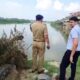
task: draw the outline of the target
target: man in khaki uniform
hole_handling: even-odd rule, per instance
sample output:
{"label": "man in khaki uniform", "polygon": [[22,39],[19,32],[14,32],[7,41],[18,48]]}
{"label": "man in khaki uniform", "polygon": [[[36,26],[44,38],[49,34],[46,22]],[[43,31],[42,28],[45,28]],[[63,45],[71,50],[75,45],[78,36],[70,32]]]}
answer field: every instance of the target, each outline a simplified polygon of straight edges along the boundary
{"label": "man in khaki uniform", "polygon": [[[43,16],[42,15],[38,15],[36,16],[36,20],[33,24],[32,23],[30,28],[33,34],[33,43],[32,52],[33,50],[32,55],[32,60],[33,64],[32,68],[32,72],[35,72],[37,69],[39,74],[40,73],[44,72],[43,66],[44,64],[44,58],[45,48],[45,44],[47,44],[47,47],[49,50],[50,46],[48,37],[48,33],[46,24],[44,24],[42,20],[43,20]],[[37,59],[38,59],[38,60],[37,61]]]}

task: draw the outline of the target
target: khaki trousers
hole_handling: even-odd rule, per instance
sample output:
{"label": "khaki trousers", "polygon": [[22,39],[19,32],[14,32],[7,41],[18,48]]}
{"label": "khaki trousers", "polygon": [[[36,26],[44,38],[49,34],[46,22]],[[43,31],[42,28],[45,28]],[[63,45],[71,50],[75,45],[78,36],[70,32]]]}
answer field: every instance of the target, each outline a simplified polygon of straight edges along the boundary
{"label": "khaki trousers", "polygon": [[32,56],[32,61],[33,65],[32,66],[32,70],[38,69],[38,71],[41,71],[43,69],[44,63],[44,59],[45,47],[45,42],[38,42],[34,41],[33,44],[32,51],[33,49]]}

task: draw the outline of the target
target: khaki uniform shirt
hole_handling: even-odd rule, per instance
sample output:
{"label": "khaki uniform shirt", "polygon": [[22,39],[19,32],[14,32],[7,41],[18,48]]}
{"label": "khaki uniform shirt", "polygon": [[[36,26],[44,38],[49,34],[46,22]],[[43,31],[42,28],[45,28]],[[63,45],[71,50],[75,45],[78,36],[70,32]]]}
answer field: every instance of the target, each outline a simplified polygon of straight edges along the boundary
{"label": "khaki uniform shirt", "polygon": [[36,21],[37,22],[34,22],[31,26],[31,27],[33,34],[33,40],[36,41],[41,42],[45,42],[45,40],[44,36],[49,33],[47,33],[47,28],[46,24]]}

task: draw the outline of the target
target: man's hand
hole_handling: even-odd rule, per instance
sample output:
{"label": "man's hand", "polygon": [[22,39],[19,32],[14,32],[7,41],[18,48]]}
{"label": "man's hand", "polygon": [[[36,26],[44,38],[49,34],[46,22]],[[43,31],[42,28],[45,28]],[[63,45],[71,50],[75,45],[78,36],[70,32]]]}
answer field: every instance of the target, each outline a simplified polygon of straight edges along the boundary
{"label": "man's hand", "polygon": [[48,49],[50,49],[50,45],[48,43],[47,48]]}
{"label": "man's hand", "polygon": [[70,59],[70,63],[74,63],[73,60],[73,56],[71,54]]}

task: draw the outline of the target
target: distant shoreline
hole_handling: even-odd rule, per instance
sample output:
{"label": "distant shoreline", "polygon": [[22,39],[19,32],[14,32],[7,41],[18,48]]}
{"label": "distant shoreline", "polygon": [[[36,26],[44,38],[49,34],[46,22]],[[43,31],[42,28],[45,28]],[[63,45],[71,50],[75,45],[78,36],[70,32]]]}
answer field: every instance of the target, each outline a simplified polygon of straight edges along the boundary
{"label": "distant shoreline", "polygon": [[12,18],[6,18],[0,17],[0,24],[19,24],[30,23],[31,21],[32,20],[24,19]]}
{"label": "distant shoreline", "polygon": [[0,23],[0,25],[7,25],[16,24],[14,25],[21,24],[30,24],[28,23]]}

